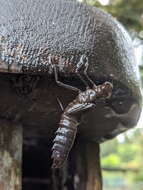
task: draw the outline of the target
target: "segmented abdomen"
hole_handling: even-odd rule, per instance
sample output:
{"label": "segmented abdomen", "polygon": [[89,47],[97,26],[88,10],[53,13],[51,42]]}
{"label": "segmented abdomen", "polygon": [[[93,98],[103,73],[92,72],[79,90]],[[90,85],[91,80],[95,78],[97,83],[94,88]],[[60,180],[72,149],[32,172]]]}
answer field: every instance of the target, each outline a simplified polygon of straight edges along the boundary
{"label": "segmented abdomen", "polygon": [[60,122],[60,125],[57,131],[56,132],[56,136],[54,140],[54,144],[52,149],[53,151],[52,155],[53,161],[53,168],[58,168],[62,167],[62,166],[66,160],[74,142],[75,137],[77,132],[77,125],[79,124],[76,118],[72,116],[67,114],[64,112],[62,115]]}

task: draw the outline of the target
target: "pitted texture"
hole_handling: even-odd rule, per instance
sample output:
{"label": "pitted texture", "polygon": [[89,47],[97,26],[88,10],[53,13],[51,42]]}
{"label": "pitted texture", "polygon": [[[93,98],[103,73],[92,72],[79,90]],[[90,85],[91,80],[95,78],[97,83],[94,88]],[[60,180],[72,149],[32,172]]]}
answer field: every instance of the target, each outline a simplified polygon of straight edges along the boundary
{"label": "pitted texture", "polygon": [[10,0],[4,1],[2,0],[0,8],[0,21],[1,25],[0,30],[0,35],[1,53],[0,57],[2,62],[7,65],[7,71],[16,72],[22,72],[22,67],[39,67],[42,65],[43,67],[47,64],[49,55],[62,55],[65,59],[70,58],[74,55],[74,59],[75,65],[78,59],[79,61],[79,56],[85,53],[88,54],[94,46],[93,41],[93,35],[95,32],[95,27],[92,27],[94,20],[94,16],[91,15],[89,7],[84,6],[80,4],[75,5],[73,2],[69,2],[57,0],[53,1],[52,0],[44,1],[45,0],[35,1],[32,0],[28,1],[19,1],[15,0],[11,2]]}
{"label": "pitted texture", "polygon": [[96,78],[110,78],[125,83],[136,93],[136,85],[139,85],[138,69],[135,63],[131,41],[127,33],[119,23],[109,15],[96,8],[93,8],[76,2],[61,0],[23,0],[1,0],[0,5],[0,72],[14,72],[19,73],[25,71],[46,73],[49,69],[49,55],[56,56],[62,56],[63,61],[72,61],[72,65],[76,65],[82,55],[86,55],[89,60],[89,75],[96,76]]}

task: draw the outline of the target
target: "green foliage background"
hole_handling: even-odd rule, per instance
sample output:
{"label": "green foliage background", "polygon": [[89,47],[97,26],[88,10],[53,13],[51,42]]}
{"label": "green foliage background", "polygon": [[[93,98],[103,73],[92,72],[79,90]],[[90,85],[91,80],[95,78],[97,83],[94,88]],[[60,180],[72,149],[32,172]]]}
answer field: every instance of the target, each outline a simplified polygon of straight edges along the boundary
{"label": "green foliage background", "polygon": [[143,29],[143,1],[141,0],[111,0],[109,1],[109,5],[105,6],[102,6],[102,5],[99,1],[95,0],[87,0],[86,2],[94,6],[99,7],[105,10],[110,13],[115,17],[129,29],[132,29],[139,32]]}

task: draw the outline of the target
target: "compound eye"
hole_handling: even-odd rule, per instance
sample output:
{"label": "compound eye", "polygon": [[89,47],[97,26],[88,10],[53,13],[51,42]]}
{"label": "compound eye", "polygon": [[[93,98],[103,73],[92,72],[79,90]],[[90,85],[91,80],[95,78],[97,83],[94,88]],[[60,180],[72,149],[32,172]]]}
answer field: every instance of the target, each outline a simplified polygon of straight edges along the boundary
{"label": "compound eye", "polygon": [[110,98],[112,94],[113,86],[110,82],[105,82],[103,87],[105,96],[106,98]]}
{"label": "compound eye", "polygon": [[104,85],[105,89],[107,89],[107,91],[112,91],[113,87],[113,84],[109,82],[105,82]]}

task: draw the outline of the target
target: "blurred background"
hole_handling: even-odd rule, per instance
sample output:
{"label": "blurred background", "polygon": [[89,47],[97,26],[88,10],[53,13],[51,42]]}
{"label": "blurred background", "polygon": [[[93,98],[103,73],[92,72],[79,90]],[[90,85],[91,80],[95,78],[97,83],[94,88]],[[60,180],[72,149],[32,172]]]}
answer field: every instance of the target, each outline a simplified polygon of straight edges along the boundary
{"label": "blurred background", "polygon": [[[101,160],[103,172],[104,190],[143,190],[143,113],[137,127],[125,133],[120,135],[116,138],[101,145]],[[121,22],[131,35],[135,49],[136,59],[140,69],[142,84],[143,82],[143,0],[78,0],[100,8],[110,13]]]}

